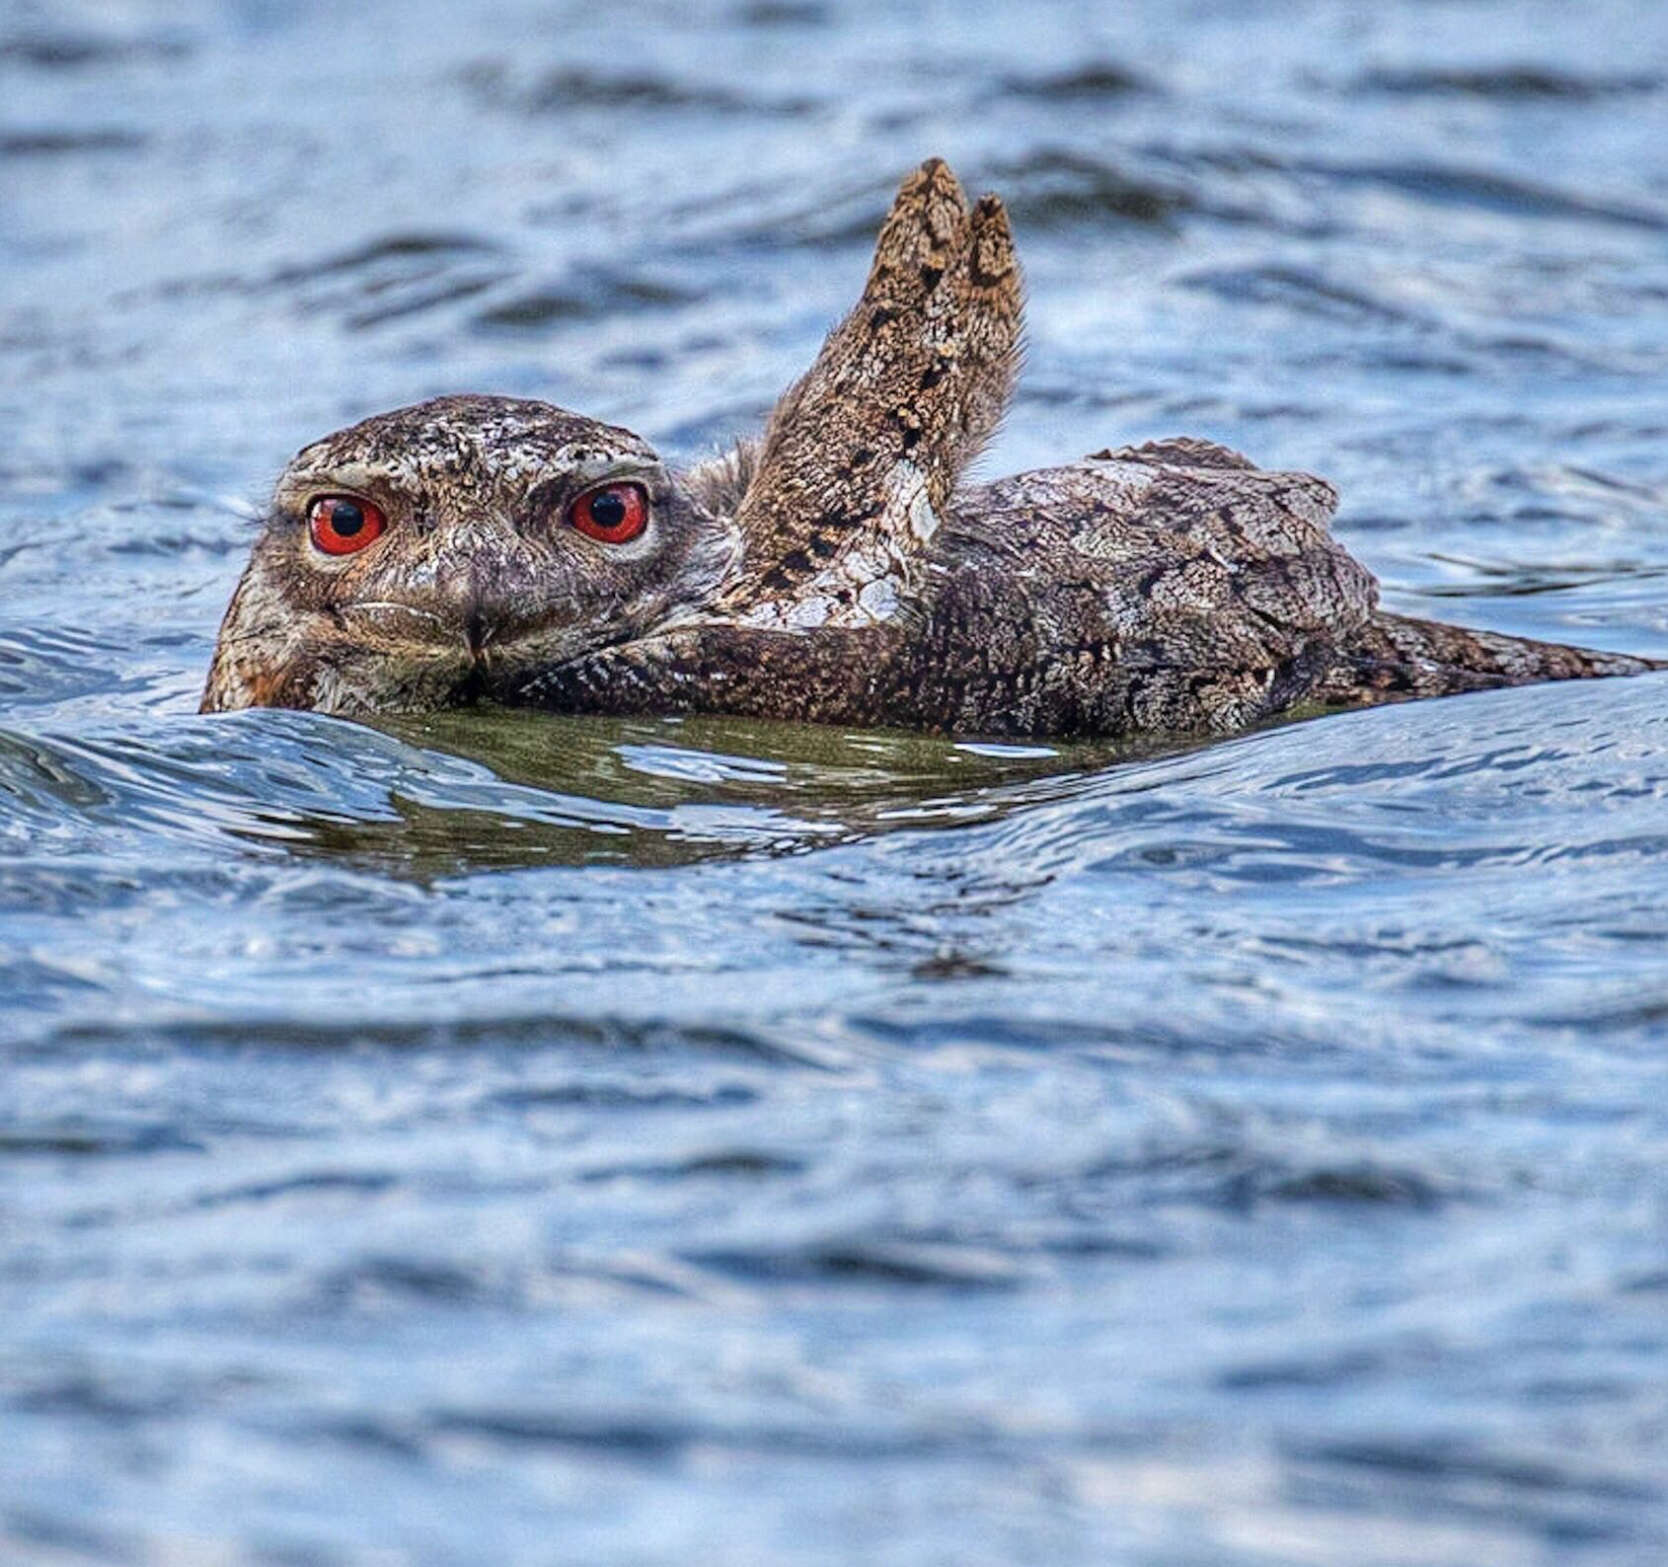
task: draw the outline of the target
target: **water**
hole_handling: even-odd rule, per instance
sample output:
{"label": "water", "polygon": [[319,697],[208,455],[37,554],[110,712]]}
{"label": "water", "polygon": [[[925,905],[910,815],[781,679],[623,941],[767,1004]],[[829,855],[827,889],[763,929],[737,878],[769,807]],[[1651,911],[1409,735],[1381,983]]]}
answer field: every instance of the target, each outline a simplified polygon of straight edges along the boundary
{"label": "water", "polygon": [[875,3],[323,5],[13,2],[0,11],[0,1558],[25,1563],[1129,1563],[1149,1567],[1658,1563],[1668,1547],[1668,677],[1513,692],[1344,716],[1162,755],[768,727],[455,715],[372,728],[296,714],[193,715],[215,628],[271,477],[302,442],[363,414],[450,389],[537,395],[632,425],[683,458],[753,426],[857,289],[892,183],[930,152],[1010,198],[1032,298],[1028,377],[987,473],[1168,433],[1203,433],[1341,483],[1341,531],[1404,612],[1668,655],[1668,11],[1642,2],[890,7]]}

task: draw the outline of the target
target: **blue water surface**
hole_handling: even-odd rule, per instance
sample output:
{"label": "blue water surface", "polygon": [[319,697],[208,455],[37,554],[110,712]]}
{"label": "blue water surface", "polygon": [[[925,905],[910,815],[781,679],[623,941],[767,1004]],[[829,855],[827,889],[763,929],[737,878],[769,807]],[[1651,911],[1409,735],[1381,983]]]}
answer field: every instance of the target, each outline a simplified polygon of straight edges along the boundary
{"label": "blue water surface", "polygon": [[1028,372],[986,474],[1170,433],[1203,434],[1341,484],[1340,531],[1403,612],[1668,656],[1668,10],[1644,0],[1202,0],[897,7],[870,0],[537,1],[0,0],[0,1560],[30,1564],[1136,1564],[1140,1567],[1607,1567],[1668,1559],[1668,677],[1533,688],[1323,719],[1167,753],[779,727],[461,713],[368,726],[300,714],[194,715],[215,628],[273,476],[304,441],[375,410],[457,389],[541,396],[637,428],[681,460],[754,428],[858,289],[889,190],[929,153],[1009,199],[1031,293]]}

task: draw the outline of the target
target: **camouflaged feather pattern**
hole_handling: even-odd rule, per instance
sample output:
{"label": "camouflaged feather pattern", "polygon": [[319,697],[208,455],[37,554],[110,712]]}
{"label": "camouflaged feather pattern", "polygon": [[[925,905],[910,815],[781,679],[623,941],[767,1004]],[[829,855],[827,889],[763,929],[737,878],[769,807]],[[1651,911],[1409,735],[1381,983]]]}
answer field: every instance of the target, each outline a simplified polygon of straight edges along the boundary
{"label": "camouflaged feather pattern", "polygon": [[[968,487],[963,475],[1007,407],[1019,359],[1024,296],[1005,211],[993,195],[970,207],[948,166],[931,159],[905,181],[882,228],[863,296],[774,411],[761,439],[678,474],[633,433],[531,400],[449,397],[373,418],[306,448],[288,468],[224,622],[203,703],[206,710],[264,704],[347,712],[418,710],[480,699],[596,713],[711,713],[1012,736],[1227,733],[1292,709],[1355,706],[1535,681],[1643,672],[1654,662],[1466,630],[1380,611],[1374,579],[1328,533],[1337,494],[1310,474],[1268,472],[1213,442],[1183,438],[1098,453],[1077,463]],[[389,521],[372,547],[333,560],[308,547],[307,518],[319,495],[361,496]],[[577,497],[611,483],[638,487],[651,519],[641,536],[616,545],[582,537],[570,521]]]}

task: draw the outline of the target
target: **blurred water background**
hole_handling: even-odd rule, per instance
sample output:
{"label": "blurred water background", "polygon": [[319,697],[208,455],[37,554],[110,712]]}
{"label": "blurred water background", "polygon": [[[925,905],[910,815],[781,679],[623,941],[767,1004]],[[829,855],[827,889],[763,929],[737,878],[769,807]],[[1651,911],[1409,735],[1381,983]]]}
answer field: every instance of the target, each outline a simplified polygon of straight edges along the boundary
{"label": "blurred water background", "polygon": [[467,713],[371,728],[299,714],[193,715],[214,632],[271,477],[304,441],[372,411],[456,389],[538,396],[633,426],[682,459],[751,429],[855,293],[894,181],[929,153],[1010,200],[1032,295],[1028,374],[987,474],[1167,433],[1201,433],[1342,485],[1341,531],[1404,612],[1665,656],[1668,650],[1668,9],[1647,0],[1202,0],[897,7],[874,0],[687,0],[653,3],[0,0],[0,1560],[24,1563],[1140,1564],[1145,1567],[1660,1563],[1668,1534],[1668,678],[1531,689],[1322,720],[1165,755],[701,722],[608,722]]}

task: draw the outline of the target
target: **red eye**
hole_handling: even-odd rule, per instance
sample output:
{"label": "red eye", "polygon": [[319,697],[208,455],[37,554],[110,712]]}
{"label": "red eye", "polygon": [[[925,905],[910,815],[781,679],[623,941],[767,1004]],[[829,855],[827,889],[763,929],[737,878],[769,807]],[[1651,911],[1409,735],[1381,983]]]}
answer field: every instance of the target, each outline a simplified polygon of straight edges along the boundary
{"label": "red eye", "polygon": [[636,538],[646,527],[649,511],[647,494],[643,486],[633,483],[614,483],[585,492],[570,504],[568,518],[574,527],[584,535],[604,543],[621,544]]}
{"label": "red eye", "polygon": [[367,501],[345,496],[326,496],[314,501],[309,510],[310,538],[317,548],[330,555],[347,555],[361,550],[376,540],[386,529],[386,520],[381,510]]}

